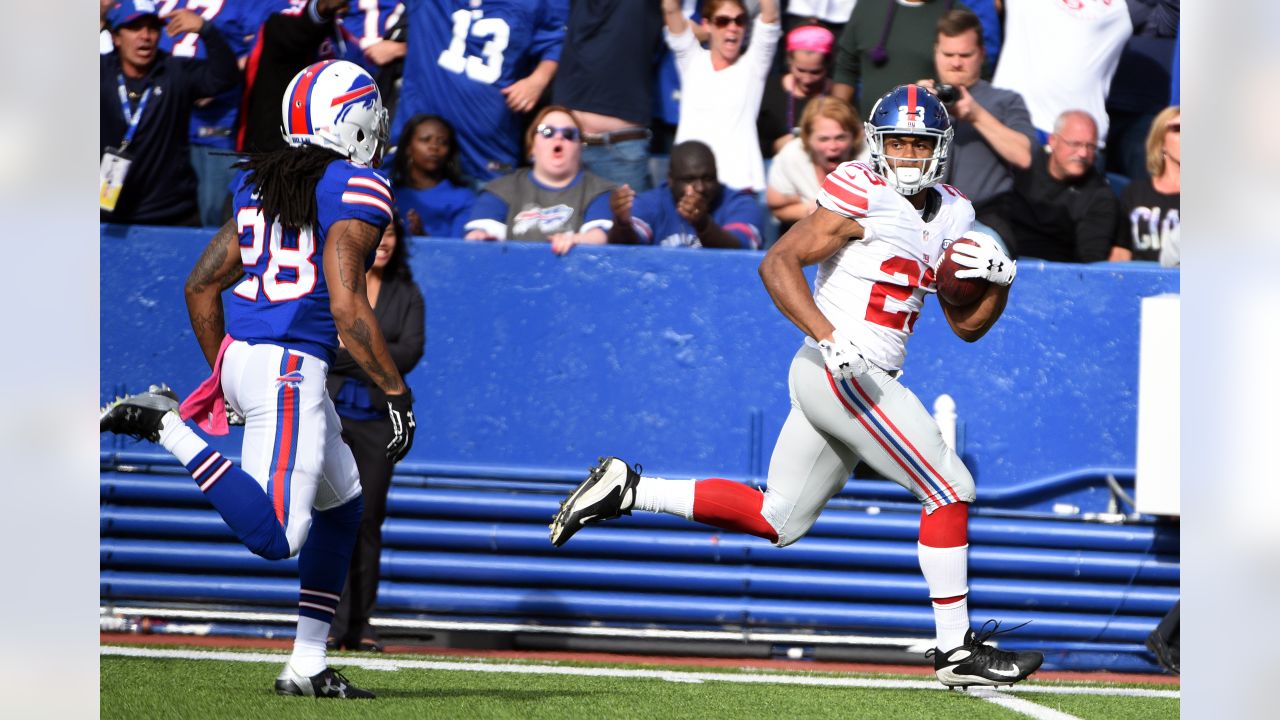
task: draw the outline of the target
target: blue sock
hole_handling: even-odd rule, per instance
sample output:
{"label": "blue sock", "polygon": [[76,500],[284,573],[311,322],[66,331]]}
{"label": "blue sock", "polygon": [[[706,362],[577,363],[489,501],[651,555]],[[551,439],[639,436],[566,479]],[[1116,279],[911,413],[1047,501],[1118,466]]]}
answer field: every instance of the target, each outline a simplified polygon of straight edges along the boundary
{"label": "blue sock", "polygon": [[209,447],[198,453],[186,467],[204,494],[244,545],[256,554],[270,560],[284,559],[290,556],[289,544],[283,528],[276,517],[269,499],[255,480],[232,462]]}
{"label": "blue sock", "polygon": [[299,615],[330,623],[334,618],[347,575],[363,512],[363,498],[358,495],[353,499],[333,509],[315,512],[311,529],[298,557],[300,585]]}

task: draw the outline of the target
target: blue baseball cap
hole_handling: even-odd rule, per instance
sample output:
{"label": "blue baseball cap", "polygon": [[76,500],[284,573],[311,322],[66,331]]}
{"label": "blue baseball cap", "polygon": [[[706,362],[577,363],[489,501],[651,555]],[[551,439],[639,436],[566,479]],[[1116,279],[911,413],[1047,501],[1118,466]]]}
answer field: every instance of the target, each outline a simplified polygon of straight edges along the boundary
{"label": "blue baseball cap", "polygon": [[119,0],[107,11],[106,18],[112,33],[120,27],[128,24],[141,17],[151,15],[159,19],[155,0]]}

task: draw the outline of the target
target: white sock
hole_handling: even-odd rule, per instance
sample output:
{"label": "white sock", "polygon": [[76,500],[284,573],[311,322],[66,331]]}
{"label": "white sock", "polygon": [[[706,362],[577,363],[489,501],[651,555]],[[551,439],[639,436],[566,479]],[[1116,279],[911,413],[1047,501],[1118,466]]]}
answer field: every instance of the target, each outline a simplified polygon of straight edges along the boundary
{"label": "white sock", "polygon": [[323,671],[327,666],[327,653],[326,642],[331,623],[325,622],[306,616],[299,616],[294,644],[289,663],[295,672],[309,678]]}
{"label": "white sock", "polygon": [[166,412],[162,418],[160,436],[160,444],[177,458],[182,465],[187,465],[202,451],[207,447],[207,442],[198,435],[184,422],[176,412]]}
{"label": "white sock", "polygon": [[957,602],[946,605],[932,604],[937,635],[936,646],[941,651],[946,652],[962,645],[966,632],[970,628],[966,596]]}
{"label": "white sock", "polygon": [[917,543],[919,563],[929,589],[930,598],[946,598],[964,596],[963,600],[943,606],[933,603],[937,633],[937,649],[948,651],[963,644],[965,631],[969,629],[967,602],[967,555],[968,545],[946,548],[936,548]]}
{"label": "white sock", "polygon": [[659,512],[671,514],[691,520],[693,516],[695,480],[671,480],[660,478],[642,476],[637,485],[634,509],[652,512]]}

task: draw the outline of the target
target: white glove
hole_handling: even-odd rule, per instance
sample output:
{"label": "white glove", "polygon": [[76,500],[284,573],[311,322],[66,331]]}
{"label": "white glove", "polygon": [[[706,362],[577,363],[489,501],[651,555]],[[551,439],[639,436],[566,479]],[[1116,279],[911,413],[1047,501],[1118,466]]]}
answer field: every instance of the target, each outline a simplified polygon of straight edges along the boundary
{"label": "white glove", "polygon": [[976,244],[963,243],[954,245],[952,257],[955,262],[969,269],[956,272],[955,277],[963,279],[981,278],[1002,286],[1010,286],[1016,275],[1016,262],[1007,257],[996,241],[988,234],[976,231],[970,231],[963,234],[962,238],[973,240]]}
{"label": "white glove", "polygon": [[865,374],[869,371],[870,366],[860,353],[858,348],[842,336],[838,330],[834,330],[831,340],[820,340],[818,344],[826,366],[833,377],[838,380],[847,379],[852,379]]}

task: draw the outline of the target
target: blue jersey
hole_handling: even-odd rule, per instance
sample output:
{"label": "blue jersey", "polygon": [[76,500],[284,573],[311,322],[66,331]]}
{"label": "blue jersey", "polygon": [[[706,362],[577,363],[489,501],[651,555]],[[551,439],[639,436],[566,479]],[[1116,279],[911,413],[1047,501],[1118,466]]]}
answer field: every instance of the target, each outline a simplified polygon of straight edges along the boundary
{"label": "blue jersey", "polygon": [[380,41],[384,33],[397,23],[405,9],[404,3],[397,0],[357,0],[349,4],[348,12],[340,18],[345,29],[355,37],[359,46],[363,50]]}
{"label": "blue jersey", "polygon": [[[227,333],[238,341],[270,343],[310,354],[332,364],[337,345],[337,335],[323,269],[325,243],[332,226],[340,220],[354,219],[376,226],[381,234],[391,220],[393,200],[389,182],[375,171],[343,160],[332,161],[315,188],[319,222],[316,227],[297,230],[263,218],[255,188],[247,182],[247,171],[241,171],[236,178],[235,213],[242,261],[246,276],[230,293],[225,312]],[[375,254],[371,251],[365,266],[371,266]]]}
{"label": "blue jersey", "polygon": [[485,181],[512,170],[521,155],[521,118],[507,108],[502,90],[531,73],[542,60],[558,61],[568,12],[568,0],[409,0],[409,46],[414,49],[405,57],[404,78],[391,137],[397,138],[406,120],[418,113],[432,113],[446,118],[455,129],[464,172]]}
{"label": "blue jersey", "polygon": [[[237,57],[244,57],[252,46],[257,32],[257,26],[247,5],[257,0],[163,0],[157,4],[157,12],[162,15],[184,8],[199,14],[219,32]],[[198,104],[192,109],[190,123],[190,142],[194,145],[209,146],[229,150],[234,148],[234,130],[244,84],[238,83],[235,87],[210,99],[208,103]],[[178,58],[206,58],[204,43],[196,33],[186,33],[176,37],[160,32],[159,49]]]}
{"label": "blue jersey", "polygon": [[[677,212],[669,184],[664,183],[658,187],[637,195],[632,206],[632,222],[643,243],[657,245],[702,247],[695,229]],[[758,249],[761,244],[760,226],[762,219],[761,209],[754,194],[724,187],[716,205],[709,209],[712,220],[724,230],[737,238],[744,249]]]}
{"label": "blue jersey", "polygon": [[411,210],[421,218],[424,233],[429,236],[447,238],[462,238],[465,234],[464,226],[476,200],[476,193],[467,187],[460,187],[445,179],[434,187],[421,190],[402,185],[394,187],[397,209],[401,217],[405,219]]}

